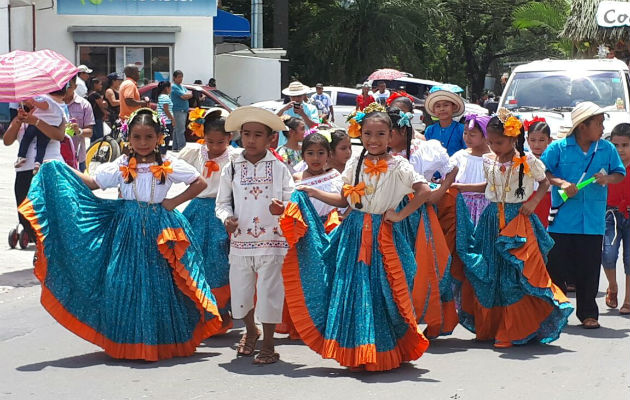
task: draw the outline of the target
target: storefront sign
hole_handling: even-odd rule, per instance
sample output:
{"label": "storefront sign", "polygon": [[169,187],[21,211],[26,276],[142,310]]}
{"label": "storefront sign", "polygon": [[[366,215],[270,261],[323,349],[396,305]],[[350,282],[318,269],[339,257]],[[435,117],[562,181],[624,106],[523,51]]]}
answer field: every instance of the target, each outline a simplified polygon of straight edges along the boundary
{"label": "storefront sign", "polygon": [[630,26],[630,2],[625,2],[603,1],[598,5],[597,16],[597,22],[600,27],[611,27]]}
{"label": "storefront sign", "polygon": [[74,15],[108,15],[131,16],[216,16],[217,12],[217,7],[216,0],[57,0],[57,10],[58,14]]}

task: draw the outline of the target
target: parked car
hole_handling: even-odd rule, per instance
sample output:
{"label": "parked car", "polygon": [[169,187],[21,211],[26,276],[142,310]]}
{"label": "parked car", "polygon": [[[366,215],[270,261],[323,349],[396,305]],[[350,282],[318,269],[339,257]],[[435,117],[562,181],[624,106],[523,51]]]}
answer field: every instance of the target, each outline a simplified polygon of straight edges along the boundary
{"label": "parked car", "polygon": [[[335,87],[324,87],[324,93],[330,95],[333,105],[335,120],[335,124],[344,128],[347,126],[346,119],[348,115],[354,111],[356,106],[356,98],[362,91],[353,88]],[[270,111],[275,112],[281,108],[290,101],[288,97],[282,99],[265,101],[255,103],[251,105],[266,109]],[[310,89],[307,95],[309,98],[316,93],[315,88],[310,88]]]}
{"label": "parked car", "polygon": [[544,117],[549,125],[554,138],[565,137],[571,126],[571,112],[577,103],[588,101],[595,103],[606,110],[608,115],[604,123],[604,137],[609,136],[613,127],[622,122],[630,122],[630,100],[629,96],[630,78],[628,66],[622,61],[614,59],[568,60],[556,60],[544,59],[516,67],[509,78],[498,105],[519,114],[523,119],[530,119],[534,116]]}
{"label": "parked car", "polygon": [[[192,92],[193,96],[189,101],[189,109],[191,110],[197,107],[203,108],[220,107],[230,112],[239,107],[238,101],[232,98],[221,91],[213,87],[188,84],[182,84],[185,88]],[[139,88],[140,97],[148,96],[151,100],[151,108],[157,109],[157,83],[151,83]],[[186,132],[186,137],[187,141],[194,142],[200,139],[194,135],[187,127]]]}

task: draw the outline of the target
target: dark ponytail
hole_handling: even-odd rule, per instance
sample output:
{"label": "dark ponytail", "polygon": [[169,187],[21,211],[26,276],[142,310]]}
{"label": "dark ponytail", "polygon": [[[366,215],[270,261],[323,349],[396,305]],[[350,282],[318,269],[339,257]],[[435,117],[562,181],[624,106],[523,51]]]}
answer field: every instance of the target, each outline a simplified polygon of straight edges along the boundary
{"label": "dark ponytail", "polygon": [[[359,157],[356,169],[355,174],[354,186],[358,185],[360,176],[361,168],[365,157],[368,151],[364,148],[361,152],[360,157]],[[361,210],[363,207],[361,200],[359,200],[359,202],[355,204],[355,208]]]}
{"label": "dark ponytail", "polygon": [[[525,191],[523,187],[524,169],[524,163],[521,163],[519,167],[519,185],[515,193],[519,199],[524,199]],[[521,134],[517,138],[516,145],[516,149],[519,154],[519,158],[525,156],[524,146],[525,140],[525,136],[523,127],[521,127]]]}
{"label": "dark ponytail", "polygon": [[[405,137],[406,145],[406,158],[409,159],[411,155],[411,144],[413,137],[413,127],[405,125],[401,126],[398,124],[401,119],[401,114],[402,110],[397,107],[388,107],[387,112],[389,116],[392,123],[393,128],[405,133]],[[406,97],[401,97],[403,98],[409,101]]]}

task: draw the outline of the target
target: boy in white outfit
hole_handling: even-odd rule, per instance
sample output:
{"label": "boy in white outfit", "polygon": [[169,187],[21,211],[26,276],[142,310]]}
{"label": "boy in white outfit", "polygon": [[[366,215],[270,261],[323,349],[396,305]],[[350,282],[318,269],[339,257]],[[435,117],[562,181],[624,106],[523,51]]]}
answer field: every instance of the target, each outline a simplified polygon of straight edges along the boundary
{"label": "boy in white outfit", "polygon": [[[256,326],[254,316],[262,323],[264,335],[262,349],[253,362],[257,364],[272,364],[280,359],[274,348],[273,336],[276,324],[282,322],[282,312],[284,297],[284,290],[281,269],[288,246],[278,225],[278,217],[284,210],[284,202],[288,201],[295,186],[288,168],[268,150],[275,131],[281,131],[286,129],[280,118],[271,112],[255,107],[240,107],[227,117],[225,125],[226,131],[240,131],[244,152],[223,168],[216,201],[216,215],[225,225],[227,232],[231,234],[229,259],[232,314],[234,319],[243,319],[246,326],[246,332],[239,343],[237,354],[241,356],[253,356],[260,332]],[[254,308],[254,295],[257,302]]]}

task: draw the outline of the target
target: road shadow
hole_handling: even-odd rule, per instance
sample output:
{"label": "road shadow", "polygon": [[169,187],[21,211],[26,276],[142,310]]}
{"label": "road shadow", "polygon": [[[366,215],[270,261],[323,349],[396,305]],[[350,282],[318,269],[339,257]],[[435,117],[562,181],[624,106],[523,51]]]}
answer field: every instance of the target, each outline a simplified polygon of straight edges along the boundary
{"label": "road shadow", "polygon": [[39,282],[35,276],[33,271],[33,267],[28,269],[15,271],[5,273],[0,275],[0,286],[21,287],[29,287],[34,286],[39,284]]}
{"label": "road shadow", "polygon": [[460,352],[464,352],[473,349],[482,349],[492,347],[491,342],[478,341],[474,339],[464,339],[452,337],[442,338],[432,339],[426,352],[432,354],[450,354]]}
{"label": "road shadow", "polygon": [[531,342],[523,345],[515,345],[509,348],[500,349],[494,348],[494,351],[501,353],[500,358],[514,360],[531,360],[553,355],[564,353],[571,353],[576,351],[566,349],[558,345],[548,344],[543,344],[539,342]]}
{"label": "road shadow", "polygon": [[620,339],[628,337],[630,332],[630,328],[619,329],[615,329],[603,326],[597,329],[585,329],[580,325],[570,325],[563,330],[563,334],[588,337],[598,339]]}
{"label": "road shadow", "polygon": [[404,363],[398,368],[390,371],[376,372],[360,371],[356,372],[342,366],[337,368],[325,367],[313,367],[305,368],[307,365],[291,363],[281,360],[274,364],[261,366],[252,364],[253,357],[236,357],[229,362],[218,364],[219,366],[232,373],[243,375],[262,376],[267,375],[284,376],[292,378],[307,378],[314,377],[337,378],[350,378],[358,380],[365,383],[383,383],[412,382],[428,382],[437,383],[441,381],[422,377],[429,370],[417,368],[412,363]]}
{"label": "road shadow", "polygon": [[208,358],[218,356],[220,353],[201,352],[197,352],[190,356],[186,357],[179,357],[153,362],[141,360],[123,360],[113,359],[104,352],[101,351],[63,358],[20,366],[15,369],[22,372],[38,372],[48,367],[66,368],[70,369],[85,368],[100,365],[116,366],[142,370],[147,369],[168,368],[184,364],[188,364],[202,362],[206,361]]}

